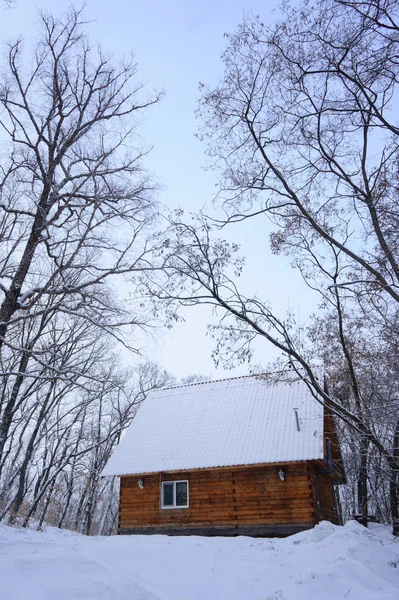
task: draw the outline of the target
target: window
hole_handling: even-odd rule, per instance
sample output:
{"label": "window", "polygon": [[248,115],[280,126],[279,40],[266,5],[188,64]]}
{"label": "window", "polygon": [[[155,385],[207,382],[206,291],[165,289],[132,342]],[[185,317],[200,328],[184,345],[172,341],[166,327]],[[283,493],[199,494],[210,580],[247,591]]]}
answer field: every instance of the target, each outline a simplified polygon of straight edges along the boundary
{"label": "window", "polygon": [[183,508],[187,508],[189,506],[188,485],[188,481],[169,481],[167,482],[162,482],[161,501],[162,509]]}

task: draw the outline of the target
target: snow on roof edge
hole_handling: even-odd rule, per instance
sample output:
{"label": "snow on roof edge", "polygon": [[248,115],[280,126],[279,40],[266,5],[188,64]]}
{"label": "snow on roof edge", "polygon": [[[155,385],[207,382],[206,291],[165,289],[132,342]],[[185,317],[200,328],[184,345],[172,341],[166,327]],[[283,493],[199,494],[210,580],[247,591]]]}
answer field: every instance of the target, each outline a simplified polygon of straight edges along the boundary
{"label": "snow on roof edge", "polygon": [[[166,390],[197,386],[198,385],[214,384],[215,383],[245,379],[256,378],[260,379],[272,376],[282,375],[295,374],[298,380],[304,380],[292,369],[288,369],[286,370],[278,370],[259,373],[254,373],[246,375],[213,379],[188,383],[182,383],[174,385],[169,385],[151,389],[149,393],[154,393]],[[314,372],[321,371],[324,378],[324,367],[322,366],[313,367]],[[322,378],[315,374],[316,379]]]}
{"label": "snow on roof edge", "polygon": [[124,477],[128,476],[135,477],[152,475],[160,473],[182,473],[196,471],[207,471],[233,468],[260,467],[269,467],[287,464],[314,461],[321,461],[324,459],[320,456],[315,457],[311,457],[304,459],[297,459],[285,460],[270,462],[244,463],[239,463],[223,464],[215,466],[196,467],[192,467],[159,471],[149,471],[118,473],[113,475],[107,474],[101,474],[101,477],[107,477],[111,476],[116,477]]}

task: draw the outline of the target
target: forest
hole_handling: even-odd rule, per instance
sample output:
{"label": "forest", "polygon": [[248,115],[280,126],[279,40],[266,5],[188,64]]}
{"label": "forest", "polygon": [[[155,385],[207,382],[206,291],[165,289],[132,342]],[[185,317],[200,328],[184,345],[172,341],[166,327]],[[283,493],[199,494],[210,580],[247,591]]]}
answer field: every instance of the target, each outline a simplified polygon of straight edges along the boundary
{"label": "forest", "polygon": [[[174,376],[140,351],[156,328],[169,332],[184,312],[205,304],[219,319],[209,325],[215,365],[228,370],[242,364],[252,371],[295,370],[333,415],[340,433],[347,483],[341,490],[345,519],[356,515],[365,526],[373,519],[390,524],[395,535],[399,534],[399,129],[398,117],[399,49],[399,2],[395,0],[307,0],[282,4],[282,17],[269,25],[260,16],[246,14],[233,32],[227,33],[216,86],[201,83],[197,109],[199,141],[219,182],[213,205],[193,214],[166,203],[147,162],[152,145],[141,134],[142,121],[164,98],[141,82],[134,59],[116,59],[89,39],[84,9],[71,7],[62,15],[40,12],[35,46],[27,49],[22,39],[8,40],[0,68],[0,497],[0,521],[40,527],[45,523],[91,535],[115,533],[118,509],[118,480],[101,477],[102,469],[150,389],[175,382]],[[282,317],[267,297],[246,297],[239,278],[245,270],[245,247],[232,242],[224,233],[249,221],[265,229],[269,253],[285,257],[318,299],[318,308],[304,326],[292,311]],[[279,359],[256,367],[252,361],[254,344],[276,347]],[[322,386],[315,373],[323,364],[327,384]],[[274,274],[265,274],[272,287]]]}

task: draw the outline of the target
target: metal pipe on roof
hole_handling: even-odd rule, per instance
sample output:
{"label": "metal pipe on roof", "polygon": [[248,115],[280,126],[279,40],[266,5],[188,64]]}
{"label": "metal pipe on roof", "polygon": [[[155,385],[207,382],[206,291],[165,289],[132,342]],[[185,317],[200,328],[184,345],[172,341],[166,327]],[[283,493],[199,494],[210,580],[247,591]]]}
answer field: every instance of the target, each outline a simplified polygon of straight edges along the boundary
{"label": "metal pipe on roof", "polygon": [[296,423],[297,431],[300,432],[300,423],[299,419],[298,408],[295,408],[293,409],[295,413]]}

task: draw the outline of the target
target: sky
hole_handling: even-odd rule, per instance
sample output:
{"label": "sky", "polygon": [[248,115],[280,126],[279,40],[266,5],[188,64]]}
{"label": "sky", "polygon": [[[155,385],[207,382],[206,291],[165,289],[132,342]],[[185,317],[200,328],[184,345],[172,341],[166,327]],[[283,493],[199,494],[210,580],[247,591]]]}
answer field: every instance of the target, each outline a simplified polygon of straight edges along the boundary
{"label": "sky", "polygon": [[[149,2],[129,0],[87,0],[85,9],[90,39],[118,58],[133,52],[139,68],[139,79],[147,83],[148,89],[165,90],[166,94],[161,103],[153,108],[142,125],[143,139],[154,147],[147,160],[147,167],[154,175],[160,185],[159,201],[171,207],[179,206],[190,212],[210,205],[215,193],[216,173],[203,170],[206,163],[205,147],[194,137],[199,125],[194,113],[199,96],[199,81],[214,86],[223,75],[220,57],[226,42],[223,34],[234,30],[246,13],[260,14],[263,22],[270,23],[278,17],[278,0],[267,1],[253,0],[207,0],[200,2],[177,0],[153,0]],[[291,268],[287,258],[272,256],[268,244],[268,228],[266,220],[241,224],[228,232],[227,236],[241,244],[246,266],[241,284],[242,291],[252,297],[256,295],[269,302],[281,317],[288,310],[293,311],[303,326],[318,300],[303,283],[298,273]],[[161,332],[145,344],[146,356],[158,362],[178,378],[197,373],[218,377],[247,374],[249,365],[242,365],[227,372],[219,368],[216,372],[211,356],[214,343],[206,334],[206,324],[212,321],[211,309],[207,307],[195,307],[184,312],[185,322],[178,325],[171,331]],[[42,7],[58,15],[71,4],[64,0],[19,0],[11,10],[0,9],[0,30],[2,43],[21,35],[29,40],[35,35],[38,9]],[[278,354],[263,341],[256,349],[253,363],[265,365]]]}

